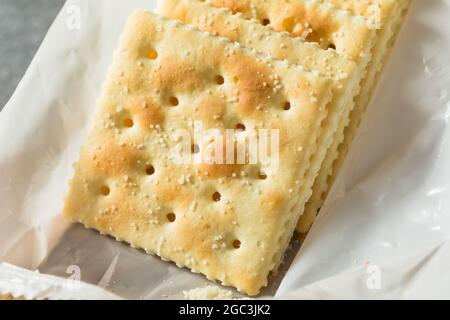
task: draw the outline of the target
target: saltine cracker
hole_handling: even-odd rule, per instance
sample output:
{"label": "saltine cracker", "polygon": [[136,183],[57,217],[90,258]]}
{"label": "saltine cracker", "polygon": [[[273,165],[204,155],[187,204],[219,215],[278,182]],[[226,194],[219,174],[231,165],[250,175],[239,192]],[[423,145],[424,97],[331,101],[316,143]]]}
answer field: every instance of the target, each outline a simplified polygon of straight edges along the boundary
{"label": "saltine cracker", "polygon": [[[86,143],[82,149],[65,203],[64,215],[73,221],[94,229],[168,260],[251,295],[256,295],[266,283],[269,273],[277,267],[293,233],[299,214],[297,210],[299,192],[305,182],[304,176],[309,167],[311,156],[315,153],[321,125],[327,114],[327,105],[332,99],[332,81],[320,76],[258,54],[226,39],[212,36],[193,27],[143,11],[136,11],[129,20],[113,60]],[[279,170],[273,173],[264,163],[238,165],[212,164],[207,162],[180,165],[175,163],[171,151],[177,149],[178,141],[172,134],[182,128],[193,136],[197,120],[205,129],[214,128],[221,132],[242,123],[247,129],[236,134],[247,136],[259,129],[279,130]]]}

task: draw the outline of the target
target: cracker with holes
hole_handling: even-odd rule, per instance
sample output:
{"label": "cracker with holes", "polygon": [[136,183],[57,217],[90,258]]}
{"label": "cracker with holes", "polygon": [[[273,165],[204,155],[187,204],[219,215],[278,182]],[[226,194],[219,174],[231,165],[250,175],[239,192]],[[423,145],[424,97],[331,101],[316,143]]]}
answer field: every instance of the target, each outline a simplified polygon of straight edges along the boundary
{"label": "cracker with holes", "polygon": [[329,111],[327,105],[332,99],[333,81],[284,62],[275,61],[244,48],[223,38],[215,37],[178,22],[165,19],[144,11],[137,11],[130,19],[122,36],[89,132],[66,197],[64,215],[70,219],[168,260],[251,295],[256,295],[267,282],[267,276],[279,265],[299,217],[299,193],[306,181],[305,175],[316,151],[321,125]]}
{"label": "cracker with holes", "polygon": [[[225,8],[217,8],[203,2],[195,0],[159,0],[157,12],[167,17],[180,20],[185,23],[193,24],[200,29],[216,35],[221,36],[240,43],[246,47],[255,49],[260,52],[280,60],[285,60],[294,65],[299,65],[310,71],[317,72],[335,81],[333,99],[328,107],[336,112],[329,113],[324,123],[323,132],[318,143],[321,147],[314,155],[313,165],[309,168],[307,176],[309,184],[305,184],[300,193],[301,201],[300,214],[304,205],[311,195],[312,183],[317,175],[334,136],[342,119],[348,119],[354,105],[354,97],[358,94],[365,67],[338,55],[334,49],[324,50],[314,43],[305,42],[286,33],[277,32],[270,26],[265,26],[258,21],[244,19],[242,13],[233,14]],[[362,29],[368,30],[364,23]]]}

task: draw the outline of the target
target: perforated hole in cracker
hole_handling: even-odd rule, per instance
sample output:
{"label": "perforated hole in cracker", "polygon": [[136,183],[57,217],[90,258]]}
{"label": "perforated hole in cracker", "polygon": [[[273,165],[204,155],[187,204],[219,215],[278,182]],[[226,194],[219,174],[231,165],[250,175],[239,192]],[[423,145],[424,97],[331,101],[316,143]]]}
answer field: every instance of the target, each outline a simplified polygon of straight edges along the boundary
{"label": "perforated hole in cracker", "polygon": [[240,123],[239,122],[236,126],[236,130],[240,131],[242,132],[246,130],[246,126],[244,124]]}
{"label": "perforated hole in cracker", "polygon": [[170,106],[175,107],[179,105],[179,99],[177,97],[173,96],[169,98],[169,100]]}
{"label": "perforated hole in cracker", "polygon": [[102,196],[106,196],[110,195],[110,188],[108,186],[104,185],[105,186],[101,186],[100,189],[100,193]]}
{"label": "perforated hole in cracker", "polygon": [[258,176],[259,179],[262,180],[266,180],[268,178],[267,174],[261,171]]}
{"label": "perforated hole in cracker", "polygon": [[192,144],[191,147],[191,152],[192,154],[196,154],[200,153],[200,148],[198,144]]}
{"label": "perforated hole in cracker", "polygon": [[151,165],[147,165],[146,168],[146,174],[149,175],[153,175],[155,172],[155,168]]}
{"label": "perforated hole in cracker", "polygon": [[167,220],[171,223],[172,223],[176,221],[176,217],[175,213],[168,213],[166,216]]}
{"label": "perforated hole in cracker", "polygon": [[134,122],[133,119],[129,118],[127,118],[123,120],[123,125],[127,128],[132,128],[134,126]]}
{"label": "perforated hole in cracker", "polygon": [[152,60],[154,60],[158,58],[158,52],[156,50],[152,49],[150,49],[147,53],[147,57]]}
{"label": "perforated hole in cracker", "polygon": [[212,199],[214,202],[218,202],[220,201],[222,196],[221,195],[219,192],[215,192],[214,194],[213,192]]}
{"label": "perforated hole in cracker", "polygon": [[217,75],[215,79],[216,83],[219,85],[223,85],[225,81],[224,77],[220,75]]}

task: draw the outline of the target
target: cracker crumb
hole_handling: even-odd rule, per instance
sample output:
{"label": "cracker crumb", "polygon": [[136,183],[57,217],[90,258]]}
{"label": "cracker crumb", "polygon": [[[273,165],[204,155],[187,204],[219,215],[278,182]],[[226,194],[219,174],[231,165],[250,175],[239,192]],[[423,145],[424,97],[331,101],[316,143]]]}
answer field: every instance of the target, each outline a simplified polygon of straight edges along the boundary
{"label": "cracker crumb", "polygon": [[184,298],[187,300],[230,300],[239,299],[233,293],[232,291],[227,290],[212,286],[207,286],[203,288],[197,288],[187,291],[183,291]]}

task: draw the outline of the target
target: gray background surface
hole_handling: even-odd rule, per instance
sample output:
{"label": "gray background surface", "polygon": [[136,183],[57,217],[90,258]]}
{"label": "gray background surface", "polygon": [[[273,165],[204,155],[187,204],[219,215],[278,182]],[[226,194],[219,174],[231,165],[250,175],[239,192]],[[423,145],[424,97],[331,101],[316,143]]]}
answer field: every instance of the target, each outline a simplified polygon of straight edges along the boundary
{"label": "gray background surface", "polygon": [[18,83],[24,74],[56,15],[66,0],[0,0],[0,110],[4,107],[14,91]]}

